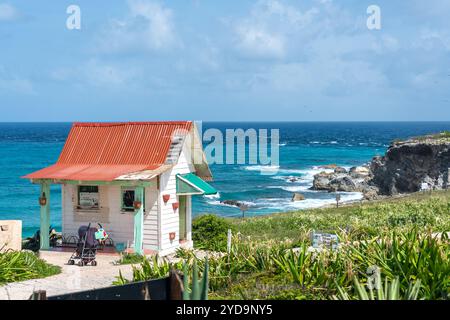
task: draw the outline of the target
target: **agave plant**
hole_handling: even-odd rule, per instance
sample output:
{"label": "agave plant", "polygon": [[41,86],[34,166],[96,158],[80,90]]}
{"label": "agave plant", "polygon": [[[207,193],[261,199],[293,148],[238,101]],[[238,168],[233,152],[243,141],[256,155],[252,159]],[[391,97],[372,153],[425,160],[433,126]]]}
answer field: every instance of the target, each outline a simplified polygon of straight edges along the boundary
{"label": "agave plant", "polygon": [[115,285],[122,285],[130,282],[147,281],[145,280],[158,279],[163,278],[168,276],[171,268],[180,269],[180,265],[176,264],[174,265],[170,263],[165,259],[160,258],[157,254],[150,259],[143,257],[142,262],[139,266],[132,266],[133,276],[132,280],[125,279],[119,270],[119,275],[113,283]]}
{"label": "agave plant", "polygon": [[192,274],[191,284],[191,288],[189,288],[189,278],[190,274],[188,269],[188,265],[186,262],[183,267],[183,275],[184,273],[183,282],[183,300],[208,300],[209,282],[209,276],[208,278],[209,268],[208,260],[209,259],[205,258],[203,275],[200,281],[199,278],[199,272],[198,270],[197,259],[194,260]]}
{"label": "agave plant", "polygon": [[[391,282],[386,277],[383,285],[381,278],[381,276],[378,272],[375,279],[375,286],[367,286],[368,290],[360,283],[356,277],[354,277],[354,287],[357,294],[357,300],[418,300],[418,298],[421,286],[421,281],[417,280],[414,284],[410,283],[406,292],[402,295],[400,291],[400,282],[398,277]],[[339,300],[352,300],[352,298],[341,286],[337,285],[339,296],[333,296],[334,299]]]}

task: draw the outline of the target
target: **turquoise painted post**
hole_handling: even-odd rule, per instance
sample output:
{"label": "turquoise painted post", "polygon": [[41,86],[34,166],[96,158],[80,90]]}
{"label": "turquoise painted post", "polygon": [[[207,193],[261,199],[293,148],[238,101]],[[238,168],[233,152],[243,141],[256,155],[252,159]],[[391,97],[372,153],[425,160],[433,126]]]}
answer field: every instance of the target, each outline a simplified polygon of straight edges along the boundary
{"label": "turquoise painted post", "polygon": [[142,206],[138,209],[135,209],[134,224],[134,250],[136,254],[143,254],[143,231],[144,209],[145,204],[144,201],[144,187],[135,187],[135,201],[140,201]]}
{"label": "turquoise painted post", "polygon": [[41,205],[40,210],[40,249],[48,250],[50,246],[49,244],[50,220],[50,183],[45,182],[40,185],[41,189],[40,197],[45,197],[46,201],[45,205]]}

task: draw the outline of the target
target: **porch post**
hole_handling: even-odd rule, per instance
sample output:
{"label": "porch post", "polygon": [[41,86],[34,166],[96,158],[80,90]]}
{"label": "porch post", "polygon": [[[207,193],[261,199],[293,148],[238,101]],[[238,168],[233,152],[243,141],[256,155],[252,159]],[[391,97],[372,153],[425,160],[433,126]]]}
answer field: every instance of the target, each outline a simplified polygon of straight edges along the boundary
{"label": "porch post", "polygon": [[40,249],[48,250],[50,246],[49,244],[50,220],[50,185],[47,181],[43,183],[41,183],[40,188],[41,192],[40,193],[40,197],[46,198],[45,204],[40,206]]}
{"label": "porch post", "polygon": [[144,201],[144,187],[135,187],[135,201],[140,201],[142,206],[138,209],[135,209],[134,224],[134,250],[136,254],[143,254],[143,231],[144,209],[145,204]]}

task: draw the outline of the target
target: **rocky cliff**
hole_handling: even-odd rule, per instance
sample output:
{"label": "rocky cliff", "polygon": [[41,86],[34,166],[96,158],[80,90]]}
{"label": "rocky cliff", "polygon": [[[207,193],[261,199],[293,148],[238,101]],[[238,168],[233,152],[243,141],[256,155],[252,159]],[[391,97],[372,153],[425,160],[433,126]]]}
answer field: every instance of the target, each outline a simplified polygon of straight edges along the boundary
{"label": "rocky cliff", "polygon": [[425,189],[443,189],[447,187],[449,182],[450,154],[450,135],[446,134],[440,134],[411,139],[404,141],[394,142],[387,151],[384,157],[375,157],[370,164],[370,169],[372,177],[370,183],[379,188],[379,194],[386,195],[393,195],[401,193],[408,193],[415,192]]}
{"label": "rocky cliff", "polygon": [[380,195],[388,196],[403,193],[411,193],[426,189],[443,189],[449,186],[450,162],[450,132],[409,139],[404,141],[396,141],[389,147],[384,157],[376,157],[366,166],[352,168],[349,172],[337,167],[333,172],[322,172],[315,176],[312,189],[319,190],[356,192],[363,192],[366,199],[373,199]]}

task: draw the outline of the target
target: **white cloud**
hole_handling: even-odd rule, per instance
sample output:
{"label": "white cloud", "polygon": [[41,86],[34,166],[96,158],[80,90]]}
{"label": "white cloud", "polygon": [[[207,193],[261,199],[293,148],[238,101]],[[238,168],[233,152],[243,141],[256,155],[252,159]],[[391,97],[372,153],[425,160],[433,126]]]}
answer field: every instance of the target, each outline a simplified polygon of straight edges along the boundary
{"label": "white cloud", "polygon": [[109,26],[104,29],[99,38],[99,49],[106,52],[140,51],[138,50],[155,51],[164,50],[172,48],[178,44],[173,21],[173,14],[171,10],[156,2],[144,0],[129,0],[128,5],[129,11],[127,15],[124,19],[110,21]]}
{"label": "white cloud", "polygon": [[279,1],[273,0],[264,0],[256,3],[252,9],[248,17],[237,22],[235,27],[236,41],[236,47],[243,53],[250,56],[274,58],[281,58],[285,56],[288,47],[289,37],[292,33],[297,32],[310,24],[314,17],[319,12],[315,7],[303,13],[294,7],[286,5]]}
{"label": "white cloud", "polygon": [[19,13],[17,9],[13,6],[9,4],[5,3],[0,3],[0,21],[12,21],[17,19],[18,17],[19,19]]}
{"label": "white cloud", "polygon": [[445,49],[446,51],[450,51],[450,34],[443,30],[436,30],[425,28],[420,31],[418,38],[414,41],[413,46],[417,49],[421,49],[429,51],[437,49]]}
{"label": "white cloud", "polygon": [[236,32],[239,38],[238,48],[243,52],[247,54],[265,57],[283,57],[285,53],[285,39],[281,35],[271,34],[267,31],[266,31],[254,26],[245,25],[237,26]]}

